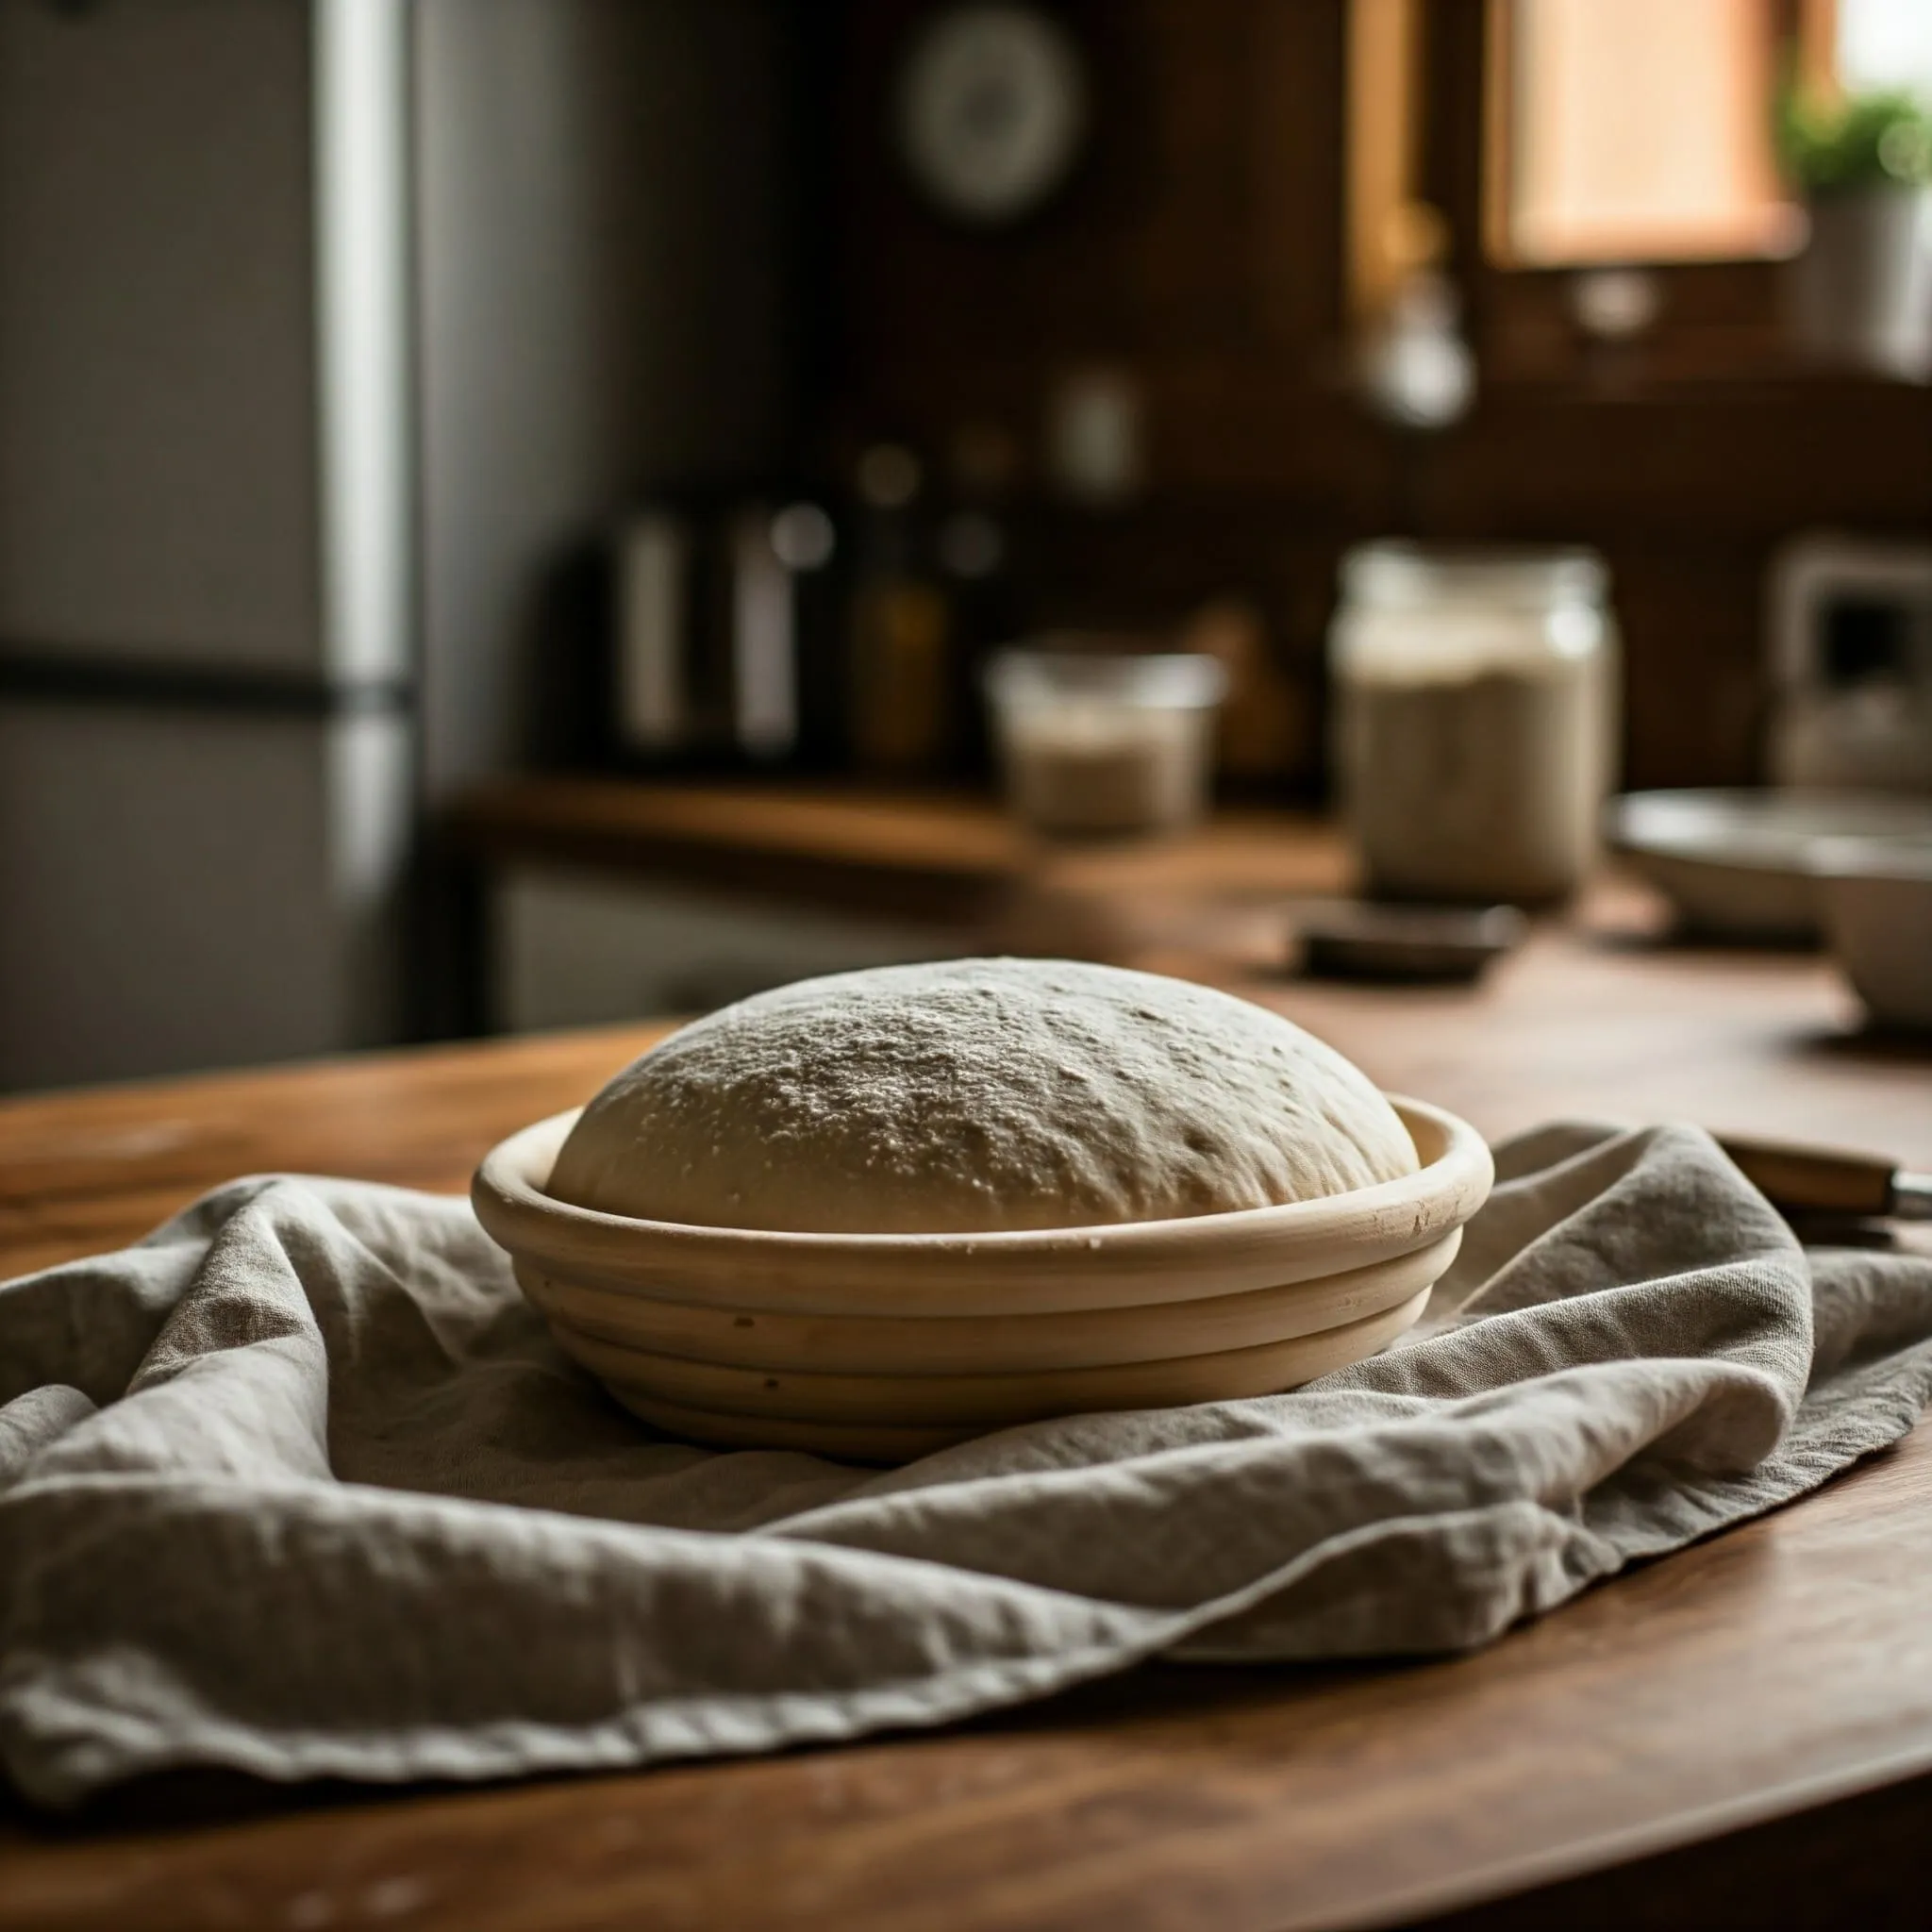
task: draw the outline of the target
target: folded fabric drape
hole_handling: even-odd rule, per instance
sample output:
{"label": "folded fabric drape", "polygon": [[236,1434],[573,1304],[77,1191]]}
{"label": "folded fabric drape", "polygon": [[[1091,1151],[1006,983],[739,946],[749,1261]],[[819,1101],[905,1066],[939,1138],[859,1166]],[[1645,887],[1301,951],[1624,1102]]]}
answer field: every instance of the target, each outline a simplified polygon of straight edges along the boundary
{"label": "folded fabric drape", "polygon": [[780,1452],[713,1453],[652,1436],[558,1354],[462,1201],[339,1180],[264,1175],[226,1185],[132,1248],[0,1286],[0,1762],[21,1792],[50,1806],[163,1766],[225,1765],[275,1779],[475,1779],[740,1753],[945,1721],[1037,1697],[1154,1656],[1245,1662],[1446,1652],[1479,1644],[1621,1568],[1779,1505],[1910,1429],[1932,1392],[1932,1257],[1871,1249],[1807,1249],[1701,1131],[1557,1126],[1498,1150],[1498,1184],[1411,1341],[1291,1394],[1174,1409],[1086,1416],[1004,1431],[886,1474]]}

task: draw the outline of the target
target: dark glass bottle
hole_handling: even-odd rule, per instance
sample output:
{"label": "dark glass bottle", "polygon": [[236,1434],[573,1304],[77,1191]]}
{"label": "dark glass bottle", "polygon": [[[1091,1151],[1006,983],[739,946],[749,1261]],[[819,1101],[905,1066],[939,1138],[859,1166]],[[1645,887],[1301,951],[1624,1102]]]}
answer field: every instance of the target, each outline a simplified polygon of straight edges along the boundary
{"label": "dark glass bottle", "polygon": [[856,478],[854,565],[850,594],[849,735],[854,765],[864,775],[899,781],[939,777],[950,762],[956,722],[954,615],[943,587],[929,564],[921,519],[924,469],[914,453],[894,443],[870,447],[859,459]]}

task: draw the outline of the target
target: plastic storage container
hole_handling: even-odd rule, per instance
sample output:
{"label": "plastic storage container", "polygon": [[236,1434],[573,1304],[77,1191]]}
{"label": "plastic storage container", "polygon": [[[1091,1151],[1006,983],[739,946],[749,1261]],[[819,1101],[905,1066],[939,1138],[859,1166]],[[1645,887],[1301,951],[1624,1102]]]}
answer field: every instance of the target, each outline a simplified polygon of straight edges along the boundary
{"label": "plastic storage container", "polygon": [[1218,659],[1202,655],[1108,653],[1046,648],[1002,652],[988,666],[986,682],[1008,796],[1018,816],[1042,834],[1078,837],[1117,836],[1177,829],[1198,818],[1206,808],[1211,778],[1216,710],[1224,690],[1225,674]]}
{"label": "plastic storage container", "polygon": [[1580,883],[1597,858],[1599,812],[1613,786],[1620,723],[1617,631],[1607,603],[1607,571],[1591,552],[1440,552],[1387,541],[1360,547],[1346,556],[1329,647],[1335,696],[1333,748],[1344,819],[1357,845],[1369,891],[1393,897],[1532,904],[1562,899]]}

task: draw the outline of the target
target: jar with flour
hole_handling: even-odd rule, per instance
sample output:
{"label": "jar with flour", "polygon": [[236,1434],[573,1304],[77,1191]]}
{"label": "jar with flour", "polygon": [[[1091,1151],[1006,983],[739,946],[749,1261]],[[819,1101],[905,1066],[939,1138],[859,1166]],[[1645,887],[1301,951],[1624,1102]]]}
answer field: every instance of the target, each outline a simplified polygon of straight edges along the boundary
{"label": "jar with flour", "polygon": [[1459,552],[1377,541],[1346,556],[1329,646],[1335,700],[1333,750],[1345,822],[1357,844],[1369,891],[1394,897],[1535,904],[1560,900],[1579,885],[1596,858],[1600,809],[1614,782],[1620,719],[1617,637],[1602,561],[1587,551]]}

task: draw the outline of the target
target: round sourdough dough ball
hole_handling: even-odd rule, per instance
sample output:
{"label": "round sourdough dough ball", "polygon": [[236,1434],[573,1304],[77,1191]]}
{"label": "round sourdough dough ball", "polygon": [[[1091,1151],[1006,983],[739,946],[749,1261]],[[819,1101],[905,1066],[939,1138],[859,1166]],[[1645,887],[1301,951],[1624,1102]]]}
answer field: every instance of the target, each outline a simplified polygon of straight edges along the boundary
{"label": "round sourdough dough ball", "polygon": [[994,958],[873,969],[802,982],[732,1005],[676,1033],[619,1074],[587,1107],[557,1158],[548,1191],[572,1205],[665,1222],[790,1232],[891,1233],[1045,1229],[1198,1215],[1332,1195],[1416,1171],[1418,1157],[1399,1116],[1354,1064],[1291,1023],[1252,1003],[1181,980],[1085,963]]}

